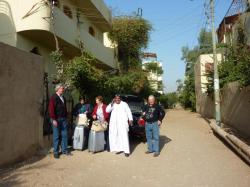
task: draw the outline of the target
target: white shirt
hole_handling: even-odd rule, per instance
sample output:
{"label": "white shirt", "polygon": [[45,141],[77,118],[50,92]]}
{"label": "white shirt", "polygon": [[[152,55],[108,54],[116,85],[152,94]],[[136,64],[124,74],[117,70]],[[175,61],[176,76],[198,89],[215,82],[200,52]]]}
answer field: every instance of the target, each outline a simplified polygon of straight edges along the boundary
{"label": "white shirt", "polygon": [[104,116],[102,106],[103,105],[99,106],[98,107],[96,115],[97,113],[97,119],[101,121],[105,120],[104,119]]}
{"label": "white shirt", "polygon": [[57,94],[63,103],[64,103],[64,99],[62,95]]}

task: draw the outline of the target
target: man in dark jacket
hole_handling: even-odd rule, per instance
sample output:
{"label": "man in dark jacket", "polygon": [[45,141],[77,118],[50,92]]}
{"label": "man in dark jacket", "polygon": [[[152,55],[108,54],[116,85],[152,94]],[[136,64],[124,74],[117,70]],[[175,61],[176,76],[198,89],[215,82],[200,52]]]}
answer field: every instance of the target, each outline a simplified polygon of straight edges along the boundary
{"label": "man in dark jacket", "polygon": [[49,112],[53,129],[53,142],[54,154],[54,158],[58,159],[59,157],[59,138],[61,134],[61,144],[62,154],[69,155],[70,155],[67,148],[68,146],[68,132],[67,127],[68,129],[67,115],[66,100],[63,96],[64,90],[64,86],[60,84],[56,85],[55,90],[56,93],[51,96],[49,104]]}
{"label": "man in dark jacket", "polygon": [[148,151],[146,151],[146,154],[154,153],[154,157],[155,157],[159,156],[160,152],[159,147],[159,127],[162,123],[162,121],[165,115],[165,112],[160,105],[156,104],[155,97],[152,95],[150,95],[148,99],[148,104],[145,105],[143,109],[143,117],[146,122],[146,126],[145,126],[147,142],[148,147]]}

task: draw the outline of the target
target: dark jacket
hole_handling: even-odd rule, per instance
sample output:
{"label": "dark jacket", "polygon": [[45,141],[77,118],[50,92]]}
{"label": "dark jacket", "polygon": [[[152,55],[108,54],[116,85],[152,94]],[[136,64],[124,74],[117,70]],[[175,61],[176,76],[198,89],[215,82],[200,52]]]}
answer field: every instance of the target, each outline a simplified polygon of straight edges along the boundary
{"label": "dark jacket", "polygon": [[49,104],[49,114],[51,119],[56,120],[59,118],[67,118],[67,113],[66,100],[63,96],[64,102],[62,102],[62,101],[58,95],[57,94],[53,94],[50,99]]}
{"label": "dark jacket", "polygon": [[76,104],[72,112],[73,116],[77,117],[79,114],[82,114],[86,112],[88,117],[90,114],[91,116],[92,110],[92,106],[89,104],[85,103],[83,104],[80,103]]}
{"label": "dark jacket", "polygon": [[143,116],[143,118],[146,122],[151,123],[159,121],[157,120],[162,121],[165,115],[165,111],[164,110],[160,105],[156,104],[152,105],[154,106],[149,106],[148,104],[143,107],[143,113],[146,113]]}

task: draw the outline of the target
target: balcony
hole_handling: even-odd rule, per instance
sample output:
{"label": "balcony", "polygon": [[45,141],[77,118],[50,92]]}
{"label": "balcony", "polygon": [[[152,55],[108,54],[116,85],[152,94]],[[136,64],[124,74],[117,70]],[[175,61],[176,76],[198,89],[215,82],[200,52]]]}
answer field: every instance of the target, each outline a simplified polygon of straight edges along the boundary
{"label": "balcony", "polygon": [[[84,14],[88,15],[92,15],[93,16],[89,16],[88,19],[93,22],[104,31],[108,32],[109,31],[110,31],[112,24],[112,16],[111,12],[107,7],[103,1],[104,0],[75,0],[77,1],[73,1],[79,6],[79,8]],[[83,9],[80,7],[84,7]]]}
{"label": "balcony", "polygon": [[[66,56],[73,57],[80,54],[80,50],[78,44],[79,37],[83,42],[85,49],[94,56],[97,60],[106,65],[113,68],[116,68],[116,61],[114,57],[115,49],[105,47],[103,43],[99,41],[83,29],[79,30],[75,21],[66,16],[60,9],[56,8],[54,10],[54,23],[55,32],[59,39],[59,43],[65,52]],[[55,45],[53,37],[53,28],[49,18],[50,16],[50,11],[49,7],[46,7],[24,19],[20,19],[17,25],[17,32],[29,38],[33,41],[39,42],[45,47],[53,49]]]}

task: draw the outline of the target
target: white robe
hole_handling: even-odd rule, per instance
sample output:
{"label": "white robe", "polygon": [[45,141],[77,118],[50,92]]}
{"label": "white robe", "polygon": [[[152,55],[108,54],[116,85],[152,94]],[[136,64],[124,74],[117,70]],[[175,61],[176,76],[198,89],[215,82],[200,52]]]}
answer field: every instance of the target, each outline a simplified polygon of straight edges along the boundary
{"label": "white robe", "polygon": [[128,120],[132,121],[133,119],[131,111],[127,103],[122,101],[118,104],[114,103],[112,107],[110,103],[106,108],[106,112],[110,113],[111,112],[109,128],[109,135],[110,151],[113,152],[118,152],[122,151],[129,154],[130,153],[129,142],[129,138],[128,133],[129,129]]}

